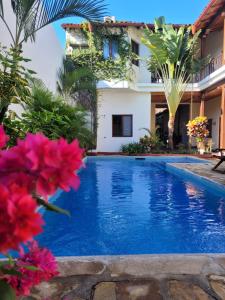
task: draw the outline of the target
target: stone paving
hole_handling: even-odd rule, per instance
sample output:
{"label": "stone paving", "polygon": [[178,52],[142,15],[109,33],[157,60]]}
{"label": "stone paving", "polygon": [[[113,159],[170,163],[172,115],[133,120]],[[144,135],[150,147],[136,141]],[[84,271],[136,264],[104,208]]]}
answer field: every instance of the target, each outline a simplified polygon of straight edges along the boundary
{"label": "stone paving", "polygon": [[128,256],[90,257],[83,258],[75,257],[59,259],[60,271],[60,277],[56,278],[50,282],[42,284],[34,291],[33,296],[25,299],[40,300],[46,299],[53,300],[168,300],[225,300],[225,255],[138,255],[136,256]]}
{"label": "stone paving", "polygon": [[225,171],[225,163],[224,163],[220,166],[218,171],[212,171],[212,169],[216,164],[218,161],[219,160],[216,159],[212,160],[207,163],[195,163],[197,164],[191,163],[173,163],[169,164],[172,165],[179,169],[185,170],[196,174],[211,181],[224,185],[225,185],[225,174],[223,174],[219,171]]}

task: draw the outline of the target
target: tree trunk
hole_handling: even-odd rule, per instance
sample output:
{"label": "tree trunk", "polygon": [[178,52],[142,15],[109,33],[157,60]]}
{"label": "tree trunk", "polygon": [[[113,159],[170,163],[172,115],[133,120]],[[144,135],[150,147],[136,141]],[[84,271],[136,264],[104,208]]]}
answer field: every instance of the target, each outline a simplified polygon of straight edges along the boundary
{"label": "tree trunk", "polygon": [[0,124],[2,124],[5,116],[8,109],[8,106],[5,106],[1,109],[0,114]]}
{"label": "tree trunk", "polygon": [[174,148],[173,140],[174,130],[175,117],[172,115],[169,116],[168,129],[168,145],[170,150],[173,150]]}

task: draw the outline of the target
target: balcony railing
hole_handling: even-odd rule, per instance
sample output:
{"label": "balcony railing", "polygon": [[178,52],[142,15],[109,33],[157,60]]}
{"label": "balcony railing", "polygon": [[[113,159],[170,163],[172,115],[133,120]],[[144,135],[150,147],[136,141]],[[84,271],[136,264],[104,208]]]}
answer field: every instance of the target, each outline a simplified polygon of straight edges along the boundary
{"label": "balcony railing", "polygon": [[[194,82],[198,82],[202,80],[218,69],[223,65],[223,55],[221,52],[221,54],[215,57],[211,58],[210,63],[207,64],[199,73],[195,75],[193,80]],[[151,82],[154,83],[162,83],[162,78],[156,73],[152,73],[151,76]]]}
{"label": "balcony railing", "polygon": [[194,81],[197,82],[201,81],[202,80],[218,69],[223,65],[223,55],[222,53],[217,56],[212,58],[211,58],[210,62],[197,74],[195,76]]}

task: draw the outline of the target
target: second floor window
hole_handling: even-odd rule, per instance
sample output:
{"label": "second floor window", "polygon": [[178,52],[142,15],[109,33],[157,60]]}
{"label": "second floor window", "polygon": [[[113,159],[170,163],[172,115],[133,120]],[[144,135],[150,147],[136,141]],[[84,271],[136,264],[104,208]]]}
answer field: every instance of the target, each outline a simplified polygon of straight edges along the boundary
{"label": "second floor window", "polygon": [[[131,45],[132,53],[136,55],[137,56],[139,56],[139,44],[133,40],[131,40]],[[134,58],[132,61],[133,64],[137,66],[139,66],[139,60],[138,58]]]}
{"label": "second floor window", "polygon": [[103,53],[104,59],[110,59],[108,58],[117,59],[119,55],[118,50],[118,40],[114,39],[111,39],[105,38],[103,42]]}

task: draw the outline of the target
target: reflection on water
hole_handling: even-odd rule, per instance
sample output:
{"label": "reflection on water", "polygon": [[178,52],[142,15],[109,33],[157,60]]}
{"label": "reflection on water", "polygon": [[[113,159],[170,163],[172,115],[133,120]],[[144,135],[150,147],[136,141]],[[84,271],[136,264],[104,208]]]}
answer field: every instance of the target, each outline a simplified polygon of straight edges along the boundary
{"label": "reflection on water", "polygon": [[81,185],[77,192],[62,193],[56,201],[58,205],[71,212],[71,218],[47,212],[45,216],[46,225],[45,232],[39,238],[41,244],[50,248],[57,256],[82,255],[126,254],[171,253],[188,253],[225,252],[225,196],[218,195],[195,182],[167,173],[163,162],[139,161],[120,158],[108,159],[100,159],[94,158],[88,160],[87,167],[80,173]]}

